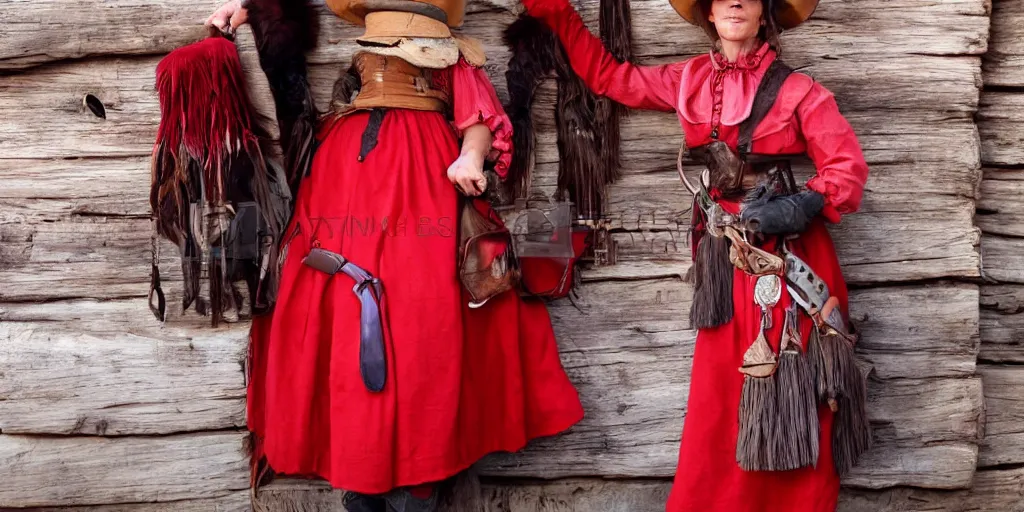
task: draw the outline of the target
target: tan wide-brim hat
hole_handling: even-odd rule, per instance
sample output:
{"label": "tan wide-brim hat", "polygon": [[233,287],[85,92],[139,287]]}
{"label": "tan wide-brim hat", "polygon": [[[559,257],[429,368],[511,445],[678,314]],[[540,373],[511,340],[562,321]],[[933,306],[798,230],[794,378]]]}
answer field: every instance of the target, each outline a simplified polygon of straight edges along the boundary
{"label": "tan wide-brim hat", "polygon": [[451,31],[445,23],[423,15],[408,12],[383,11],[368,13],[364,19],[365,30],[363,34],[357,38],[357,41],[389,45],[393,45],[404,39],[414,38],[447,39],[452,37]]}
{"label": "tan wide-brim hat", "polygon": [[440,22],[448,27],[460,27],[464,21],[465,4],[466,0],[326,0],[326,4],[333,12],[346,21],[360,26],[364,25],[367,15],[372,12],[381,12],[385,11],[418,14]]}
{"label": "tan wide-brim hat", "polygon": [[[776,14],[776,18],[780,26],[784,29],[791,29],[803,23],[813,14],[819,2],[818,0],[779,0],[778,12]],[[693,17],[698,12],[695,8],[700,0],[669,0],[674,9],[685,19],[695,25],[701,24]]]}

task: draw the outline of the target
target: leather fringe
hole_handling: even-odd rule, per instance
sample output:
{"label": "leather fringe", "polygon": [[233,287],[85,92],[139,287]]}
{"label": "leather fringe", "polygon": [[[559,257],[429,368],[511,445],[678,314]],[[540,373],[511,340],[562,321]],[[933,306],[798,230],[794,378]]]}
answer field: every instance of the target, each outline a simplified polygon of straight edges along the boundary
{"label": "leather fringe", "polygon": [[768,471],[775,470],[779,464],[776,452],[778,404],[776,375],[765,377],[745,376],[739,407],[739,425],[736,449],[736,459],[739,466],[746,471]]}
{"label": "leather fringe", "polygon": [[[611,183],[618,179],[621,173],[621,151],[620,120],[629,112],[624,106],[605,97],[598,97],[596,105],[596,125],[600,131],[601,147],[601,156],[606,174],[603,178],[605,183]],[[601,39],[605,47],[617,60],[623,62],[632,61],[632,34],[630,4],[628,0],[600,0],[599,27]]]}
{"label": "leather fringe", "polygon": [[805,355],[798,350],[783,350],[777,371],[778,399],[777,438],[775,446],[778,458],[781,462],[780,470],[795,469],[816,464],[819,456],[819,426],[817,402],[814,398],[814,377],[808,360]]}
{"label": "leather fringe", "polygon": [[252,27],[261,67],[266,74],[275,102],[278,121],[280,128],[284,167],[292,197],[296,197],[299,183],[309,172],[315,147],[315,130],[318,114],[308,81],[306,53],[315,47],[319,27],[317,12],[310,0],[251,0],[248,7],[249,23]]}
{"label": "leather fringe", "polygon": [[532,120],[532,106],[537,87],[555,67],[557,44],[554,33],[540,20],[524,13],[503,32],[504,43],[512,50],[506,75],[509,97],[506,111],[513,123],[513,153],[511,163],[504,183],[509,197],[514,198],[525,197],[530,183],[534,152],[536,143]]}
{"label": "leather fringe", "polygon": [[842,477],[855,466],[860,456],[870,448],[872,441],[870,424],[866,410],[867,393],[866,381],[857,364],[852,344],[842,336],[834,332],[823,334],[816,329],[812,334],[809,350],[816,372],[816,389],[819,400],[826,402],[834,413],[832,439],[833,457],[837,473]]}
{"label": "leather fringe", "polygon": [[699,239],[691,277],[693,281],[693,302],[690,312],[690,322],[693,329],[711,328],[726,324],[732,319],[734,313],[733,306],[733,286],[734,268],[729,258],[729,240],[724,237],[715,237],[705,232]]}
{"label": "leather fringe", "polygon": [[[254,312],[271,297],[279,276],[275,269],[263,270],[260,263],[275,257],[262,250],[265,240],[278,240],[286,221],[290,198],[264,159],[262,148],[268,139],[255,122],[255,112],[246,93],[242,70],[235,45],[223,37],[213,37],[173,51],[158,64],[156,81],[162,117],[153,151],[150,199],[156,233],[179,246],[184,283],[182,310],[194,305],[199,314],[210,315],[214,326],[225,320],[224,313],[239,314],[240,306],[232,283],[239,280],[263,285],[250,299]],[[154,273],[152,285],[157,295],[161,295],[159,277]],[[162,321],[166,311],[156,311]],[[203,280],[204,264],[209,276]],[[190,101],[195,98],[207,98],[207,101]]]}
{"label": "leather fringe", "polygon": [[[556,198],[563,201],[566,196],[575,204],[578,218],[596,219],[601,216],[606,198],[606,187],[619,176],[619,148],[618,111],[609,104],[600,108],[599,100],[573,71],[566,53],[552,32],[540,21],[524,13],[504,31],[505,42],[513,50],[506,75],[510,99],[506,109],[513,123],[513,142],[516,149],[506,181],[511,198],[524,197],[529,186],[535,144],[531,113],[531,108],[536,88],[549,72],[554,71],[558,85],[555,113],[559,159]],[[609,20],[611,24],[628,27],[628,22]],[[620,6],[620,15],[624,12],[628,20],[628,6]]]}

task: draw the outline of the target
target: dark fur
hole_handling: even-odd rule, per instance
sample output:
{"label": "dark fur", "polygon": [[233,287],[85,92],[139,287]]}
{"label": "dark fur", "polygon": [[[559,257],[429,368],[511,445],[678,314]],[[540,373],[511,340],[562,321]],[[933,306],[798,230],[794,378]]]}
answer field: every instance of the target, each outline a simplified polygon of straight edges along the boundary
{"label": "dark fur", "polygon": [[[606,49],[617,59],[622,62],[631,61],[633,57],[632,50],[632,34],[630,4],[628,0],[601,0],[599,17],[600,35]],[[605,165],[605,182],[610,183],[618,179],[621,173],[621,152],[620,119],[629,113],[624,106],[608,98],[599,97],[596,106],[597,126],[601,133],[601,158]]]}
{"label": "dark fur", "polygon": [[509,101],[505,108],[513,124],[513,156],[505,182],[508,195],[513,198],[524,197],[531,178],[530,172],[536,140],[533,129],[531,109],[537,87],[555,67],[556,38],[553,32],[539,20],[523,13],[518,19],[507,27],[503,34],[504,42],[512,50],[506,77],[509,94]]}
{"label": "dark fur", "polygon": [[308,81],[306,54],[315,46],[319,26],[317,14],[310,0],[251,0],[248,6],[249,22],[253,29],[261,66],[266,75],[275,100],[286,175],[293,197],[297,192],[299,182],[309,171],[315,146],[314,132],[318,115]]}
{"label": "dark fur", "polygon": [[729,258],[729,240],[724,237],[716,237],[704,232],[697,241],[698,245],[691,275],[693,282],[693,302],[690,312],[690,323],[694,329],[711,328],[726,324],[732,319],[734,312],[732,296],[734,268]]}

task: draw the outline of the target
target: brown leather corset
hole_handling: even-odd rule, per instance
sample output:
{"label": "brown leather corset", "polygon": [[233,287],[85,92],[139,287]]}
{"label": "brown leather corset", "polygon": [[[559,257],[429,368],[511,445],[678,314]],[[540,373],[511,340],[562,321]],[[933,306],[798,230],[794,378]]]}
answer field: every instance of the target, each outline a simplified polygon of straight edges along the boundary
{"label": "brown leather corset", "polygon": [[449,92],[432,87],[431,71],[417,67],[397,57],[362,52],[355,56],[354,62],[361,79],[361,88],[352,104],[356,109],[383,108],[403,108],[407,109],[442,112],[446,111],[450,102]]}

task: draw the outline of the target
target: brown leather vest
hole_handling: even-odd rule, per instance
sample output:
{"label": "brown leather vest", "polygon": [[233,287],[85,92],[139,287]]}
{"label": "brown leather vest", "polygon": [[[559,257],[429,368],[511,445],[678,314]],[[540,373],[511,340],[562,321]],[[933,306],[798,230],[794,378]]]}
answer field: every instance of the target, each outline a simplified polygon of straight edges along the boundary
{"label": "brown leather vest", "polygon": [[365,52],[355,55],[355,65],[361,79],[361,88],[352,104],[355,109],[386,108],[403,108],[407,109],[442,112],[446,111],[450,102],[449,92],[432,87],[431,71],[414,66],[398,57],[378,55]]}

